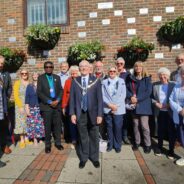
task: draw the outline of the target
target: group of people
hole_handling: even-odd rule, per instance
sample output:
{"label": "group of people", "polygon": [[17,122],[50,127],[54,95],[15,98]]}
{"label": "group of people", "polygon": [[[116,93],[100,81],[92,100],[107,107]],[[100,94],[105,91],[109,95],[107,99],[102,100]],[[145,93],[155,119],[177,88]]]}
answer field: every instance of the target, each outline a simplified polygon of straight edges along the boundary
{"label": "group of people", "polygon": [[[100,167],[99,156],[99,137],[107,139],[108,143],[106,152],[110,152],[113,148],[117,154],[121,152],[122,142],[129,145],[131,140],[133,144],[133,150],[138,150],[140,145],[143,145],[144,153],[149,154],[151,151],[151,140],[149,122],[150,115],[154,116],[158,125],[158,145],[155,150],[155,155],[160,156],[163,154],[163,140],[167,135],[169,143],[168,158],[173,160],[175,156],[174,151],[176,139],[184,147],[184,123],[183,119],[184,115],[184,54],[181,54],[176,57],[177,70],[172,73],[165,67],[160,68],[157,73],[159,81],[152,83],[151,76],[147,72],[143,62],[137,61],[129,72],[125,68],[125,60],[120,57],[107,70],[107,75],[104,71],[104,64],[100,61],[96,61],[94,65],[85,60],[81,61],[78,66],[69,66],[67,62],[63,62],[60,66],[61,72],[57,75],[53,73],[54,64],[48,60],[44,64],[44,74],[33,73],[31,82],[30,83],[28,70],[22,69],[20,72],[20,79],[15,81],[13,89],[15,104],[15,126],[14,133],[20,135],[19,147],[23,148],[27,145],[33,144],[36,145],[45,141],[45,153],[51,153],[51,138],[54,138],[55,147],[59,150],[64,149],[61,143],[61,133],[64,133],[64,138],[67,143],[72,143],[72,148],[75,148],[80,161],[79,168],[84,168],[87,161],[90,160],[96,168]],[[8,73],[3,71],[4,58],[0,55],[0,121],[5,122],[8,110],[7,104],[12,92],[11,79]],[[1,138],[1,145],[3,150],[9,149],[4,141],[7,137]],[[184,166],[184,158],[180,158],[176,162],[177,165]],[[130,134],[132,139],[128,139],[128,127],[132,127]],[[0,161],[0,168],[6,164]],[[3,126],[1,132],[6,132]]]}

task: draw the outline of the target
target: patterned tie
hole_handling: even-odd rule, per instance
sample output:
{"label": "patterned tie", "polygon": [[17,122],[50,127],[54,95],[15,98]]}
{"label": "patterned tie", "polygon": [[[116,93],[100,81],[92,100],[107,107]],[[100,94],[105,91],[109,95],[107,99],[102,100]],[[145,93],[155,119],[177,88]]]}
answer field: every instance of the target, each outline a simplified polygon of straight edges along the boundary
{"label": "patterned tie", "polygon": [[83,90],[82,97],[82,101],[81,106],[83,107],[81,107],[84,112],[88,111],[87,110],[87,88],[85,87],[87,87],[85,78],[83,78],[83,84],[82,82]]}

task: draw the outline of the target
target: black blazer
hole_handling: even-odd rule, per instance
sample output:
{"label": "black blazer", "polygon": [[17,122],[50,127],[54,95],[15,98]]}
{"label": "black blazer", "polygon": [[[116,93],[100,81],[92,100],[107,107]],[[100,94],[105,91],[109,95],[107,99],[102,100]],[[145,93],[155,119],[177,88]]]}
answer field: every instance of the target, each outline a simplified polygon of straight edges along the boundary
{"label": "black blazer", "polygon": [[[88,103],[87,106],[90,119],[92,124],[96,124],[97,115],[98,116],[103,117],[103,104],[102,91],[101,82],[98,78],[97,80],[97,82],[95,77],[90,75],[89,78],[88,85],[92,84],[94,81],[95,83],[92,87],[88,89],[87,94]],[[79,120],[81,112],[81,106],[82,94],[82,90],[77,83],[77,82],[81,85],[81,77],[77,77],[75,83],[75,80],[72,80],[71,88],[70,93],[70,98],[69,111],[70,115],[76,115],[77,117],[77,121]]]}
{"label": "black blazer", "polygon": [[[50,96],[50,89],[49,84],[47,79],[46,74],[43,74],[39,76],[37,86],[37,93],[39,101],[40,106],[40,110],[43,111],[48,111],[52,109],[52,107],[48,104],[48,100],[52,100]],[[58,104],[56,108],[59,110],[61,110],[61,104],[62,90],[60,78],[58,75],[52,74],[53,75],[55,91],[56,95],[57,96],[55,97],[60,99]]]}
{"label": "black blazer", "polygon": [[3,89],[5,93],[7,98],[9,99],[11,97],[12,91],[12,84],[10,74],[7,72],[2,72],[3,82]]}

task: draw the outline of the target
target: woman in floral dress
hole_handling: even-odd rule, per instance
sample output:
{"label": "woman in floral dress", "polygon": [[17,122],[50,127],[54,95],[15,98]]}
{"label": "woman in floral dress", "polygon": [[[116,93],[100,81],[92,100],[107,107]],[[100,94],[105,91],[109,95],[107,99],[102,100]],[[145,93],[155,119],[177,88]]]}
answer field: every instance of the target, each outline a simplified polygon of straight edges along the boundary
{"label": "woman in floral dress", "polygon": [[23,70],[20,71],[20,79],[16,81],[13,88],[14,92],[15,108],[15,126],[14,133],[20,135],[20,139],[19,146],[20,148],[24,148],[26,145],[27,144],[31,144],[31,142],[29,142],[26,132],[27,126],[26,120],[25,103],[25,94],[27,86],[29,83],[28,71],[23,69]]}
{"label": "woman in floral dress", "polygon": [[36,94],[37,86],[37,80],[39,75],[37,73],[33,73],[32,78],[33,82],[27,86],[26,93],[25,102],[26,106],[27,122],[27,134],[29,138],[34,140],[34,145],[37,145],[38,141],[38,138],[42,143],[42,138],[45,137],[45,134],[43,120],[40,114],[40,109],[39,107],[37,93]]}

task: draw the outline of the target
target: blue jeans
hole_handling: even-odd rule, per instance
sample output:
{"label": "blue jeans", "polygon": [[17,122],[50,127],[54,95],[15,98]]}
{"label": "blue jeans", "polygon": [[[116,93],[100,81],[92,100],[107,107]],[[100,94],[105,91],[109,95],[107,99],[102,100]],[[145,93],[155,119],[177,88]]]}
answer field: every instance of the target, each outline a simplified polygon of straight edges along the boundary
{"label": "blue jeans", "polygon": [[123,119],[123,115],[106,114],[104,116],[105,121],[107,125],[107,129],[108,143],[108,148],[112,149],[114,147],[116,149],[121,149],[122,137],[122,133]]}

